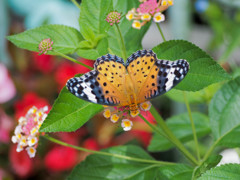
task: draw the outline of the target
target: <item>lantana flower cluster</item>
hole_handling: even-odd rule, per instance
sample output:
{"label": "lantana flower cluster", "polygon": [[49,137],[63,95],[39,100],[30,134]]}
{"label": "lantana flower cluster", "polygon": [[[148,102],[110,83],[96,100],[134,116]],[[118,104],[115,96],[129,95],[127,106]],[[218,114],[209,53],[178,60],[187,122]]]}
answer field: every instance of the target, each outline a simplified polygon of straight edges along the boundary
{"label": "lantana flower cluster", "polygon": [[47,52],[52,50],[53,40],[52,42],[50,38],[48,38],[43,40],[42,40],[39,45],[39,53],[42,54],[47,54]]}
{"label": "lantana flower cluster", "polygon": [[135,8],[131,9],[127,14],[126,17],[129,21],[133,20],[132,27],[136,29],[141,29],[141,27],[145,25],[149,20],[150,22],[152,18],[154,22],[159,23],[165,20],[165,18],[164,14],[161,13],[166,10],[168,7],[173,5],[173,0],[140,0],[141,3],[137,9]]}
{"label": "lantana flower cluster", "polygon": [[121,127],[122,127],[124,131],[128,131],[132,129],[133,123],[130,119],[131,118],[133,118],[139,115],[140,112],[141,114],[141,111],[149,111],[151,107],[151,103],[148,101],[146,102],[144,102],[139,105],[139,107],[141,108],[134,112],[135,111],[130,111],[129,107],[114,107],[114,111],[110,111],[112,110],[108,107],[104,110],[103,115],[105,118],[110,119],[113,123],[117,123],[121,118]]}
{"label": "lantana flower cluster", "polygon": [[119,23],[121,18],[121,14],[115,11],[111,12],[107,15],[106,20],[112,27],[114,24],[118,24]]}
{"label": "lantana flower cluster", "polygon": [[47,116],[48,106],[39,109],[34,106],[33,107],[29,109],[27,113],[24,117],[20,117],[18,121],[18,125],[16,127],[14,131],[14,135],[12,137],[12,141],[13,143],[17,143],[17,147],[16,151],[19,152],[23,151],[25,149],[27,152],[30,158],[31,158],[35,157],[37,145],[38,145],[38,141],[40,133],[39,130],[42,124]]}

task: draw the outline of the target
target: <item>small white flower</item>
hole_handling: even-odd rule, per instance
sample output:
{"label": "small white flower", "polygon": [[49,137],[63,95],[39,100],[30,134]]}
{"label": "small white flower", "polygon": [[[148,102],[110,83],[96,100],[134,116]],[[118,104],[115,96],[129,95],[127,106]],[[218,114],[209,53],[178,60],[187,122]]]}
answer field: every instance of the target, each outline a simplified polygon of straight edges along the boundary
{"label": "small white flower", "polygon": [[135,117],[139,115],[138,114],[141,112],[138,110],[134,111],[130,111],[130,113],[131,117]]}
{"label": "small white flower", "polygon": [[27,147],[26,149],[29,156],[31,158],[35,157],[36,151],[37,150],[33,147]]}
{"label": "small white flower", "polygon": [[161,22],[165,20],[165,16],[160,12],[159,12],[155,14],[153,18],[153,20],[157,23]]}
{"label": "small white flower", "polygon": [[133,13],[129,12],[126,16],[126,17],[128,20],[132,20],[133,18]]}
{"label": "small white flower", "polygon": [[23,146],[19,144],[18,143],[16,151],[19,152],[21,152],[23,150]]}
{"label": "small white flower", "polygon": [[31,136],[33,136],[37,134],[38,133],[38,129],[39,128],[35,127],[31,129],[33,130],[30,131]]}
{"label": "small white flower", "polygon": [[17,143],[18,141],[18,140],[17,136],[12,136],[11,140],[13,143]]}
{"label": "small white flower", "polygon": [[28,137],[28,145],[31,146],[35,145],[38,141],[37,137],[30,137],[32,136]]}
{"label": "small white flower", "polygon": [[27,115],[30,114],[35,114],[37,112],[37,108],[34,106],[28,110]]}
{"label": "small white flower", "polygon": [[137,20],[134,20],[132,26],[133,28],[137,29],[141,29],[141,22]]}
{"label": "small white flower", "polygon": [[132,121],[131,121],[127,119],[123,119],[121,125],[124,131],[128,131],[132,129],[133,124]]}
{"label": "small white flower", "polygon": [[22,131],[22,126],[21,125],[17,125],[14,131],[15,136],[16,135],[21,133]]}
{"label": "small white flower", "polygon": [[151,20],[151,15],[148,13],[146,13],[141,16],[141,20],[146,21],[147,21]]}
{"label": "small white flower", "polygon": [[25,146],[27,146],[27,138],[25,136],[21,136],[23,137],[21,138],[19,144],[24,147]]}
{"label": "small white flower", "polygon": [[111,111],[109,109],[105,109],[103,113],[103,116],[106,118],[110,118],[111,116]]}
{"label": "small white flower", "polygon": [[140,104],[140,106],[141,110],[145,111],[149,111],[151,107],[151,103],[148,101],[146,102],[144,102]]}
{"label": "small white flower", "polygon": [[45,106],[42,108],[43,112],[47,112],[48,110],[48,106]]}
{"label": "small white flower", "polygon": [[26,118],[24,117],[20,117],[18,121],[20,125],[24,125],[26,122]]}
{"label": "small white flower", "polygon": [[47,115],[48,114],[43,114],[42,118],[42,122],[43,121],[46,119]]}
{"label": "small white flower", "polygon": [[115,123],[119,120],[119,116],[117,114],[113,114],[110,119],[113,123]]}

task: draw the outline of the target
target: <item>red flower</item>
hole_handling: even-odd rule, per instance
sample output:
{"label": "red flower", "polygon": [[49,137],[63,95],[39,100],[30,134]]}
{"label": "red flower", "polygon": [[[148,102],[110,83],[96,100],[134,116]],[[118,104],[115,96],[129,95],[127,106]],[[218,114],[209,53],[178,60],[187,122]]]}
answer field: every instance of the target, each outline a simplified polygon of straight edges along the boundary
{"label": "red flower", "polygon": [[147,132],[142,130],[132,130],[130,131],[131,135],[135,136],[136,139],[140,142],[141,142],[144,147],[147,147],[150,143],[152,137],[152,133]]}
{"label": "red flower", "polygon": [[20,118],[21,116],[25,116],[25,115],[29,109],[33,106],[36,106],[37,108],[41,108],[45,106],[51,107],[50,106],[47,100],[38,96],[37,94],[32,92],[29,92],[24,95],[22,100],[16,101],[15,105],[14,103],[15,115],[16,119]]}
{"label": "red flower", "polygon": [[69,147],[59,146],[57,145],[50,150],[45,157],[44,162],[47,169],[51,171],[60,171],[69,170],[73,168],[76,165],[77,161],[77,154],[78,156],[77,150],[74,149]]}
{"label": "red flower", "polygon": [[54,67],[54,57],[50,55],[41,54],[43,55],[38,55],[38,53],[34,53],[33,56],[34,67],[38,70],[45,74],[52,72],[52,71]]}
{"label": "red flower", "polygon": [[[135,136],[136,139],[142,143],[144,147],[147,147],[149,144],[152,137],[152,133],[147,131],[143,129],[135,129],[130,131],[131,135]],[[141,113],[149,122],[153,124],[155,123],[155,119],[154,118],[150,112],[150,111],[143,112],[143,110]],[[133,120],[143,124],[142,128],[143,127],[145,127],[145,123],[139,116],[137,117]]]}
{"label": "red flower", "polygon": [[10,149],[9,157],[11,165],[14,171],[19,177],[24,178],[30,175],[31,172],[33,168],[33,162],[29,157],[26,151],[17,152],[16,149],[16,145],[12,145]]}
{"label": "red flower", "polygon": [[85,140],[83,144],[83,147],[87,149],[99,151],[97,150],[100,150],[100,148],[97,142],[94,138],[89,138]]}
{"label": "red flower", "polygon": [[[58,67],[55,73],[55,79],[59,86],[59,89],[62,89],[65,85],[68,79],[72,78],[73,77],[77,74],[83,74],[90,71],[89,69],[81,65],[75,63],[67,62],[62,62]],[[94,61],[90,60],[82,59],[79,61],[89,66],[93,67]]]}

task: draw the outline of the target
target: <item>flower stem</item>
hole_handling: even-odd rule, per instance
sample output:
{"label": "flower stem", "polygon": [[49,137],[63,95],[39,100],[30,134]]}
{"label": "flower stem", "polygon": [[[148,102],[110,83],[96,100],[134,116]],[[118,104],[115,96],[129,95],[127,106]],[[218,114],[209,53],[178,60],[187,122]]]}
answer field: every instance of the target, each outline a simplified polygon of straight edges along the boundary
{"label": "flower stem", "polygon": [[62,57],[67,59],[75,63],[77,63],[91,70],[93,70],[93,68],[87,65],[72,58],[71,57],[59,52],[54,50],[53,52],[57,53],[59,56],[63,56]]}
{"label": "flower stem", "polygon": [[188,100],[186,96],[186,94],[184,91],[183,94],[185,103],[189,116],[189,117],[191,124],[193,135],[194,140],[196,148],[196,152],[198,160],[202,159],[200,157],[200,155],[198,141],[197,137],[196,130],[193,119],[191,111]]}
{"label": "flower stem", "polygon": [[120,37],[122,46],[121,47],[123,59],[126,61],[127,58],[126,49],[123,37],[119,26],[116,22],[115,24],[116,26]]}
{"label": "flower stem", "polygon": [[152,105],[152,108],[150,110],[151,113],[154,117],[157,122],[160,126],[160,127],[165,134],[165,136],[167,136],[169,141],[175,145],[185,156],[188,159],[195,165],[197,165],[199,164],[197,160],[194,157],[184,146],[177,138],[168,127],[165,122],[154,107]]}
{"label": "flower stem", "polygon": [[114,154],[106,152],[100,151],[96,151],[80,147],[63,142],[50,136],[45,134],[46,135],[42,136],[50,141],[51,141],[60,145],[62,145],[68,147],[74,148],[74,149],[82,151],[96,154],[101,155],[113,157],[124,159],[137,162],[147,163],[151,164],[166,165],[174,165],[175,163],[159,161],[154,160],[144,159],[136,158],[128,156],[118,154]]}
{"label": "flower stem", "polygon": [[78,4],[76,0],[71,0],[74,5],[78,8],[80,9],[80,5]]}
{"label": "flower stem", "polygon": [[166,41],[165,37],[159,24],[160,23],[156,23],[156,24],[161,35],[164,42]]}

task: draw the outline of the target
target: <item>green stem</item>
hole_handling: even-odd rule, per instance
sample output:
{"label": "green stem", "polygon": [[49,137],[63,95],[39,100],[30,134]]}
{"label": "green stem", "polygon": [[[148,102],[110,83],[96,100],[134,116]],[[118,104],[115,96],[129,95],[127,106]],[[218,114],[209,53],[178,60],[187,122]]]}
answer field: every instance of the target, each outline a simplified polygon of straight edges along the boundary
{"label": "green stem", "polygon": [[144,122],[156,132],[160,135],[166,138],[170,141],[171,141],[168,136],[164,133],[158,128],[152,124],[145,118],[140,114],[139,113],[139,117],[143,118],[141,119],[145,121]]}
{"label": "green stem", "polygon": [[188,113],[191,124],[193,135],[193,137],[195,142],[196,150],[198,161],[200,160],[200,155],[198,141],[197,137],[196,130],[193,119],[191,111],[187,97],[186,98],[186,94],[184,91],[183,94],[185,103]]}
{"label": "green stem", "polygon": [[80,9],[80,5],[78,4],[76,0],[71,0],[74,5]]}
{"label": "green stem", "polygon": [[157,122],[160,126],[160,127],[165,134],[167,136],[168,136],[169,141],[175,145],[185,156],[188,159],[195,165],[197,165],[199,164],[197,160],[194,157],[184,146],[171,131],[168,127],[165,122],[154,107],[152,105],[152,108],[150,110],[151,113],[154,117]]}
{"label": "green stem", "polygon": [[160,23],[156,23],[156,24],[161,35],[164,42],[166,41],[165,37],[159,24]]}
{"label": "green stem", "polygon": [[115,24],[116,26],[120,37],[122,46],[121,47],[123,59],[126,61],[127,58],[126,49],[123,37],[120,29],[118,24],[116,22]]}
{"label": "green stem", "polygon": [[93,68],[87,65],[72,58],[71,57],[59,52],[54,50],[53,52],[57,53],[59,56],[63,56],[62,57],[67,59],[75,63],[77,63],[91,70],[93,70]]}
{"label": "green stem", "polygon": [[124,159],[137,162],[147,163],[151,164],[166,165],[174,165],[175,163],[159,161],[154,160],[142,159],[122,155],[109,153],[108,152],[98,151],[91,150],[84,148],[69,144],[61,141],[50,136],[45,134],[46,135],[42,136],[50,141],[51,141],[60,145],[61,145],[73,148],[77,150],[78,150],[82,151],[96,154],[101,155],[113,157]]}

